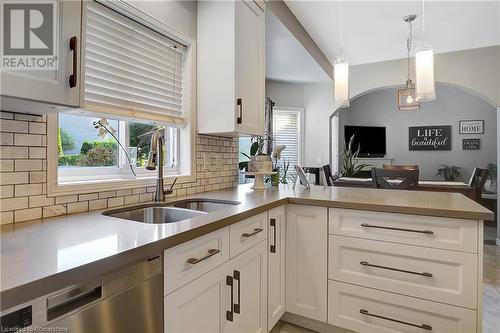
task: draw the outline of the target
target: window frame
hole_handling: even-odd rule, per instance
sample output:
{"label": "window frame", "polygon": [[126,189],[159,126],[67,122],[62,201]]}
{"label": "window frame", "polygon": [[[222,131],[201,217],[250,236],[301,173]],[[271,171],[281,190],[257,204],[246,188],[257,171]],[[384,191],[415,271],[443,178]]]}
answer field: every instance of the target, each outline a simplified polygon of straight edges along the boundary
{"label": "window frame", "polygon": [[[275,105],[273,108],[273,114],[278,111],[291,112],[297,112],[299,120],[299,125],[298,160],[299,165],[303,166],[304,156],[304,151],[305,135],[304,131],[305,125],[304,121],[305,119],[305,111],[303,107],[297,107],[281,106]],[[274,124],[273,122],[273,138],[274,136]]]}
{"label": "window frame", "polygon": [[[120,1],[121,2],[106,2],[105,5],[127,17],[132,19],[186,46],[186,51],[183,64],[183,117],[186,121],[185,126],[179,129],[176,143],[178,172],[173,173],[166,171],[164,175],[165,183],[170,183],[174,178],[178,178],[178,184],[196,181],[196,89],[196,40],[146,13],[128,3]],[[135,178],[101,178],[97,180],[87,180],[75,179],[75,181],[62,184],[58,182],[58,167],[57,134],[58,129],[57,112],[47,114],[47,195],[52,196],[90,193],[150,186],[155,186],[156,172]],[[85,83],[80,81],[80,106],[83,105]],[[80,78],[84,79],[85,63],[82,58],[80,62]],[[55,111],[68,110],[64,107],[54,107]],[[83,109],[75,109],[74,112],[81,113]],[[143,121],[152,121],[150,117]],[[86,32],[82,31],[82,38]]]}
{"label": "window frame", "polygon": [[[70,167],[58,168],[58,182],[63,184],[80,181],[90,181],[100,179],[134,179],[127,162],[125,154],[122,149],[118,147],[118,165],[114,166],[88,167]],[[118,135],[120,142],[127,151],[130,146],[129,141],[130,136],[129,125],[130,121],[122,120],[117,120],[119,128]],[[143,167],[133,167],[138,178],[154,175],[156,171],[147,170]],[[177,163],[176,166],[172,167],[168,165],[164,165],[164,174],[169,175],[174,175],[179,173],[179,167]],[[167,153],[166,159],[170,158],[173,150],[177,150],[175,146],[178,144],[178,133],[173,144],[168,144],[167,148],[171,151]],[[171,127],[165,127],[166,137],[165,142],[170,143],[172,138],[171,132],[178,130]],[[59,129],[59,121],[57,126]]]}

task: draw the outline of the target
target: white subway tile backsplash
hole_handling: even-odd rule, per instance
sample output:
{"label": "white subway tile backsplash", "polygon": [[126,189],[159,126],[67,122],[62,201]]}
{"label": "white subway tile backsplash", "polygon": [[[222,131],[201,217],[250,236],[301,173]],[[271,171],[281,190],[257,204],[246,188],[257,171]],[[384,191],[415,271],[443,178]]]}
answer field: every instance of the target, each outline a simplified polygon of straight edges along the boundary
{"label": "white subway tile backsplash", "polygon": [[20,222],[38,219],[42,219],[42,209],[41,207],[39,208],[33,208],[18,210],[15,211],[14,218],[15,222]]}
{"label": "white subway tile backsplash", "polygon": [[[0,175],[1,185],[0,190],[1,224],[11,223],[63,215],[126,205],[148,202],[153,200],[155,186],[91,193],[85,193],[54,197],[47,197],[47,159],[46,137],[47,128],[46,117],[34,115],[10,113],[1,111],[0,116],[1,120],[0,133]],[[196,136],[197,150],[196,170],[200,171],[194,180],[186,179],[179,179],[172,194],[166,197],[170,198],[230,187],[237,181],[238,143],[237,138],[225,138],[213,136],[200,135]],[[211,166],[206,170],[201,171],[204,165],[203,152],[209,152],[222,161],[221,165]]]}
{"label": "white subway tile backsplash", "polygon": [[42,136],[37,134],[23,134],[15,133],[14,136],[14,144],[17,146],[42,146]]}

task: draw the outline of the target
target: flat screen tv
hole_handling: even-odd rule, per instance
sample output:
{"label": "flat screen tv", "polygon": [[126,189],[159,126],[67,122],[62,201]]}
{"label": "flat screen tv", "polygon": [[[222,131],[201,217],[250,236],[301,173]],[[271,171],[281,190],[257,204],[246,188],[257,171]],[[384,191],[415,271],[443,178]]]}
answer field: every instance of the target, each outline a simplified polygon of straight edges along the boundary
{"label": "flat screen tv", "polygon": [[351,137],[354,133],[354,139],[352,147],[353,151],[356,151],[359,144],[360,150],[359,157],[384,157],[386,153],[386,127],[360,126],[350,126],[346,125],[344,131],[346,144],[348,144]]}

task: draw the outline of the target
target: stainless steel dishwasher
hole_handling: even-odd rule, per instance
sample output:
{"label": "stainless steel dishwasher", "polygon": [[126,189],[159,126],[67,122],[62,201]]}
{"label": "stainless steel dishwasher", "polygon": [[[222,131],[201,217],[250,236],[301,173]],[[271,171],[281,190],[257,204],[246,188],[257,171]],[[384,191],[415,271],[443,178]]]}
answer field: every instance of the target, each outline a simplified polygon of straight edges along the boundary
{"label": "stainless steel dishwasher", "polygon": [[85,333],[124,333],[131,332],[157,333],[163,331],[163,296],[162,263],[161,256],[154,257],[125,267],[77,285],[73,285],[2,312],[1,319],[1,326],[2,332],[14,332],[18,330],[29,331],[28,327],[35,330],[58,332]]}

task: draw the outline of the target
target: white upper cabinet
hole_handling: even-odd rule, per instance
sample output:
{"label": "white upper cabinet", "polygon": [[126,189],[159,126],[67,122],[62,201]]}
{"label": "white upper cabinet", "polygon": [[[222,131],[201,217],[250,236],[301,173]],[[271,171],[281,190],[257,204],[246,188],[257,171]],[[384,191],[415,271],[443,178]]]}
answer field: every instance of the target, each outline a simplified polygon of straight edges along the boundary
{"label": "white upper cabinet", "polygon": [[[79,69],[81,49],[81,9],[82,5],[80,1],[67,1],[59,0],[54,3],[55,9],[53,13],[55,35],[38,38],[36,33],[24,34],[24,36],[30,36],[22,41],[25,49],[35,46],[42,48],[50,47],[50,40],[54,37],[52,47],[54,48],[57,59],[54,69],[22,70],[1,70],[1,99],[2,109],[7,111],[35,113],[42,114],[62,108],[79,106],[80,98],[80,77]],[[22,26],[15,26],[16,31],[12,31],[11,36],[22,34],[19,30]],[[44,16],[47,12],[41,11],[41,17],[48,22],[50,18]],[[11,17],[17,15],[10,12]]]}
{"label": "white upper cabinet", "polygon": [[197,114],[198,122],[197,126],[200,133],[229,135],[263,135],[264,114],[265,62],[264,50],[265,40],[265,20],[264,11],[254,1],[198,1],[197,80]]}

